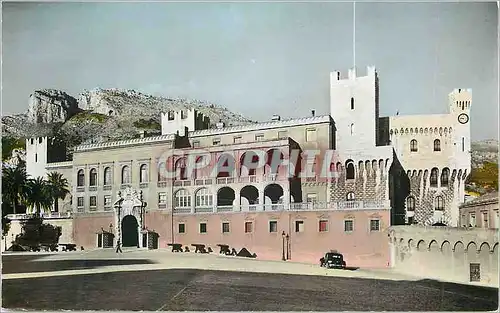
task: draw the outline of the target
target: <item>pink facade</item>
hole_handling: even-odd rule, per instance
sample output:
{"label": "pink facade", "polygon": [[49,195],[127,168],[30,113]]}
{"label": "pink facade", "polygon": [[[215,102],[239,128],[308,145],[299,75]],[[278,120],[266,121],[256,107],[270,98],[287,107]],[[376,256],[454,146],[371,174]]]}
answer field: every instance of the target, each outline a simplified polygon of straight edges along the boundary
{"label": "pink facade", "polygon": [[[238,251],[244,247],[252,253],[256,253],[259,260],[282,260],[283,244],[282,232],[288,233],[290,240],[289,251],[290,261],[316,264],[325,252],[334,249],[344,254],[348,266],[357,266],[367,268],[381,268],[389,266],[389,244],[386,230],[390,225],[390,210],[360,210],[300,211],[248,212],[197,214],[175,214],[173,222],[170,213],[159,210],[154,210],[145,213],[144,227],[159,234],[159,248],[168,248],[167,244],[172,242],[172,224],[173,228],[174,242],[193,249],[192,244],[204,244],[212,248],[215,254],[219,252],[218,244],[226,244]],[[75,243],[89,249],[96,248],[96,234],[102,227],[106,229],[113,220],[113,215],[107,216],[91,216],[75,218]],[[345,221],[352,221],[352,231],[345,231]],[[371,221],[378,221],[378,230],[371,229]],[[206,224],[206,233],[200,233],[200,223]],[[184,233],[180,233],[179,224],[184,224]],[[223,232],[223,223],[229,223],[225,226],[227,232]]]}

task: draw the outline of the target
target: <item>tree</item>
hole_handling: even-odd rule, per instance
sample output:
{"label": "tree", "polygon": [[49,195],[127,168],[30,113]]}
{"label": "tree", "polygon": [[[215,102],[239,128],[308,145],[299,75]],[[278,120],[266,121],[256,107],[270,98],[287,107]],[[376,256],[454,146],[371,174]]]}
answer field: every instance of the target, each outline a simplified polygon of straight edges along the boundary
{"label": "tree", "polygon": [[468,183],[474,183],[479,186],[484,187],[489,187],[489,189],[498,190],[498,163],[485,162],[481,168],[477,168],[473,169],[469,178],[468,179]]}
{"label": "tree", "polygon": [[51,193],[51,188],[47,181],[40,177],[36,177],[38,178],[28,180],[26,185],[27,189],[25,200],[27,205],[34,208],[36,216],[40,216],[42,211],[50,210],[54,200],[54,197]]}
{"label": "tree", "polygon": [[49,245],[53,244],[57,244],[62,233],[60,226],[55,226],[48,224],[43,224],[43,219],[39,216],[34,216],[22,222],[22,233],[16,236],[15,242],[20,245],[25,246],[36,246],[40,244],[45,244]]}
{"label": "tree", "polygon": [[61,173],[56,172],[52,172],[48,174],[48,181],[50,192],[53,197],[54,205],[54,211],[58,213],[58,199],[64,200],[66,196],[70,193],[69,189],[69,185],[67,179],[63,177]]}
{"label": "tree", "polygon": [[6,201],[12,205],[12,210],[15,215],[18,212],[19,206],[25,197],[26,193],[26,187],[27,179],[26,168],[19,164],[16,168],[2,168],[2,196]]}

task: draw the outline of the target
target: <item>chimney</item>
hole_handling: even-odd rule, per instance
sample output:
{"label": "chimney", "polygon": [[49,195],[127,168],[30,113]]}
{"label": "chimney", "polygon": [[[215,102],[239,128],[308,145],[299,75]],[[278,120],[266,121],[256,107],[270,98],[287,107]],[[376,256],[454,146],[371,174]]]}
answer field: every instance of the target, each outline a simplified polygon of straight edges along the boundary
{"label": "chimney", "polygon": [[312,117],[315,117],[315,110],[312,110],[311,113]]}
{"label": "chimney", "polygon": [[144,138],[145,136],[145,132],[146,131],[142,130],[140,131],[139,132],[140,138]]}

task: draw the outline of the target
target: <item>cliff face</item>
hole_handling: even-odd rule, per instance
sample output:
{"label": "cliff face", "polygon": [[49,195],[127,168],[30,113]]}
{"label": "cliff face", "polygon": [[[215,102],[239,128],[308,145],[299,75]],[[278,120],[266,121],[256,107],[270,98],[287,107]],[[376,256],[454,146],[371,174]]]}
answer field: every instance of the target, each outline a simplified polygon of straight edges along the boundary
{"label": "cliff face", "polygon": [[238,114],[229,111],[216,105],[196,100],[178,99],[172,99],[148,95],[132,90],[110,89],[96,89],[88,91],[84,91],[76,98],[62,91],[49,89],[35,91],[30,97],[28,111],[22,114],[2,117],[2,124],[3,136],[20,139],[38,136],[55,136],[65,140],[67,146],[71,148],[84,142],[109,140],[128,139],[136,137],[140,131],[157,132],[161,131],[161,114],[170,110],[176,110],[194,108],[209,117],[212,122],[224,121],[228,125],[239,125],[253,122]]}
{"label": "cliff face", "polygon": [[28,122],[35,124],[45,124],[65,122],[70,117],[81,111],[78,105],[78,101],[73,97],[62,91],[49,89],[42,90],[38,90],[30,95],[29,106],[27,113]]}

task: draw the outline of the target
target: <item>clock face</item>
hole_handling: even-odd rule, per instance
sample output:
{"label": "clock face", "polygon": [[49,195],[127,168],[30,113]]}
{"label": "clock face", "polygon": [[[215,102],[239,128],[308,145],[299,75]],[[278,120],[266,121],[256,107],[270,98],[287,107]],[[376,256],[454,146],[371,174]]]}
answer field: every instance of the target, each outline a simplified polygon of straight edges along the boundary
{"label": "clock face", "polygon": [[464,124],[468,122],[469,120],[469,116],[467,114],[463,113],[459,115],[458,118],[459,123]]}

